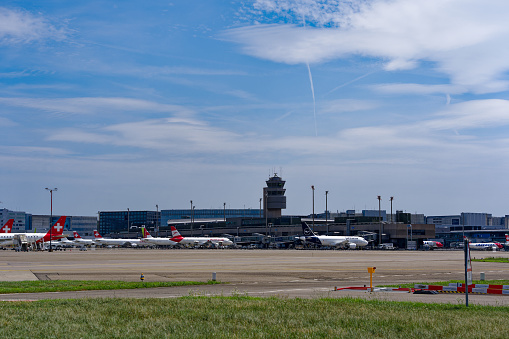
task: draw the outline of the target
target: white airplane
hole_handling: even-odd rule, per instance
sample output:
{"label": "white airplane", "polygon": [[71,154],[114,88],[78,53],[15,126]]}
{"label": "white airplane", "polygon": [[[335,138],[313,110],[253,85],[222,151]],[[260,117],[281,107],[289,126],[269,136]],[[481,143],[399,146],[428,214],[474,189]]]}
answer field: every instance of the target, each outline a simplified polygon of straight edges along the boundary
{"label": "white airplane", "polygon": [[142,226],[142,231],[143,237],[142,242],[148,244],[152,245],[165,246],[174,246],[178,244],[183,238],[182,236],[178,237],[180,236],[170,238],[158,237],[152,237],[147,230],[143,227]]}
{"label": "white airplane", "polygon": [[12,230],[14,219],[9,219],[0,230],[0,233],[10,233]]}
{"label": "white airplane", "polygon": [[357,247],[363,247],[368,245],[368,241],[361,237],[357,236],[338,236],[316,235],[309,227],[305,222],[302,222],[302,227],[304,236],[298,237],[302,241],[316,244],[324,246],[328,246],[341,248],[348,249],[354,249]]}
{"label": "white airplane", "polygon": [[502,249],[503,247],[503,245],[499,243],[493,242],[488,242],[484,243],[469,243],[469,246],[471,250],[485,250],[489,251],[492,250],[494,251],[498,249]]}
{"label": "white airplane", "polygon": [[117,238],[119,239],[108,238],[104,238],[99,234],[97,230],[94,230],[95,242],[96,244],[101,245],[125,246],[130,246],[135,247],[141,245],[142,243],[140,239],[125,239]]}
{"label": "white airplane", "polygon": [[76,231],[73,231],[74,241],[76,244],[83,245],[91,245],[95,244],[94,240],[90,239],[85,239],[80,236]]}
{"label": "white airplane", "polygon": [[68,240],[67,237],[63,237],[65,238],[61,238],[57,243],[59,243],[61,247],[72,247],[76,245],[77,244],[73,241]]}
{"label": "white airplane", "polygon": [[55,241],[64,237],[63,232],[64,227],[66,219],[66,216],[61,216],[57,221],[47,233],[0,233],[0,246],[4,246],[13,245],[13,240],[16,235],[26,235],[28,243],[41,243],[50,242],[50,240]]}
{"label": "white airplane", "polygon": [[[469,241],[469,248],[472,250],[484,250],[488,251],[492,250],[494,251],[498,249],[502,249],[503,245],[499,243],[493,242],[474,243]],[[468,239],[465,235],[463,239]]]}
{"label": "white airplane", "polygon": [[431,249],[439,248],[443,248],[444,245],[440,242],[436,241],[424,241],[423,244],[424,246],[428,246]]}
{"label": "white airplane", "polygon": [[198,246],[213,245],[214,247],[225,246],[229,246],[234,244],[229,238],[223,237],[183,237],[174,226],[171,226],[172,238],[178,239],[178,237],[183,238],[179,242],[180,244],[187,245]]}

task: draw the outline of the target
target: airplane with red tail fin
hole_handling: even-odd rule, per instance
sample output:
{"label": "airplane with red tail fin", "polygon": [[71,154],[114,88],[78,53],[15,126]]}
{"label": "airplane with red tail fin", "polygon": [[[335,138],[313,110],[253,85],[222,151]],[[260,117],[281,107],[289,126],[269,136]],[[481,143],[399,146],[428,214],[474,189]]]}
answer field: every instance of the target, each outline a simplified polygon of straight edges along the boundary
{"label": "airplane with red tail fin", "polygon": [[9,219],[0,230],[0,233],[11,233],[14,221],[14,219]]}
{"label": "airplane with red tail fin", "polygon": [[216,247],[225,246],[229,246],[233,245],[233,241],[228,238],[224,237],[183,237],[175,227],[171,225],[172,235],[172,239],[175,238],[180,237],[181,239],[179,242],[184,245],[197,246],[206,246],[208,245]]}
{"label": "airplane with red tail fin", "polygon": [[180,241],[184,238],[181,236],[177,236],[169,238],[161,237],[153,237],[151,236],[146,228],[142,227],[142,229],[143,237],[142,242],[153,245],[164,246],[174,246],[180,243]]}
{"label": "airplane with red tail fin", "polygon": [[73,231],[74,241],[76,244],[85,245],[91,245],[95,244],[93,239],[85,239],[80,236],[76,231]]}
{"label": "airplane with red tail fin", "polygon": [[13,245],[13,240],[16,235],[25,235],[27,239],[28,243],[43,243],[50,242],[50,240],[58,240],[64,237],[63,233],[64,227],[66,220],[67,216],[61,216],[47,233],[0,233],[0,246],[6,246]]}
{"label": "airplane with red tail fin", "polygon": [[95,231],[94,229],[95,243],[98,245],[104,245],[109,246],[107,245],[116,246],[122,246],[126,247],[130,246],[134,247],[142,245],[146,245],[146,243],[141,243],[143,242],[139,239],[134,239],[112,238],[103,238],[96,229]]}

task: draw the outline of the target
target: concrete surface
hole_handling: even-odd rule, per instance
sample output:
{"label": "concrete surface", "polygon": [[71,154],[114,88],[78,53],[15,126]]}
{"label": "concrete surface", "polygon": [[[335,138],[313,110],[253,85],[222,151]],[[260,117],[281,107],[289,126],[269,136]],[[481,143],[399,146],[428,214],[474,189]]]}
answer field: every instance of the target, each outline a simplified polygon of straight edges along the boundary
{"label": "concrete surface", "polygon": [[[0,295],[0,300],[30,300],[64,298],[100,297],[167,298],[189,295],[233,295],[298,297],[303,298],[332,297],[359,297],[368,299],[428,302],[465,303],[465,294],[414,295],[409,293],[388,292],[333,291],[335,286],[340,287],[369,285],[369,274],[366,267],[372,266],[377,267],[373,279],[373,285],[432,282],[464,278],[463,251],[376,251],[262,250],[224,250],[184,249],[159,250],[147,249],[97,249],[85,251],[28,252],[0,251],[0,280],[9,281],[43,279],[58,280],[115,280],[138,281],[142,272],[146,281],[206,281],[212,278],[212,273],[216,272],[217,279],[228,284],[130,290],[42,293]],[[474,279],[478,279],[481,271],[486,274],[486,279],[509,279],[509,264],[473,262]],[[469,304],[509,305],[509,296],[477,295],[469,294]],[[509,257],[509,252],[472,252],[472,257],[478,258],[492,256]]]}

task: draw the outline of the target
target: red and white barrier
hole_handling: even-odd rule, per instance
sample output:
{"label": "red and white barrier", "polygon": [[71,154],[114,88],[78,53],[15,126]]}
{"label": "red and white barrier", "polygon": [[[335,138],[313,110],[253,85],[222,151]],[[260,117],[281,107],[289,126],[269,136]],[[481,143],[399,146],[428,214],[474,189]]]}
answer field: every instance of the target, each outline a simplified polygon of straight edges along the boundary
{"label": "red and white barrier", "polygon": [[[509,285],[499,285],[477,284],[472,285],[468,286],[468,292],[471,293],[494,294],[509,295]],[[413,286],[417,289],[432,290],[446,292],[452,292],[465,293],[465,288],[464,284],[459,283],[457,284],[450,284],[449,286],[433,285],[425,285],[417,284]]]}

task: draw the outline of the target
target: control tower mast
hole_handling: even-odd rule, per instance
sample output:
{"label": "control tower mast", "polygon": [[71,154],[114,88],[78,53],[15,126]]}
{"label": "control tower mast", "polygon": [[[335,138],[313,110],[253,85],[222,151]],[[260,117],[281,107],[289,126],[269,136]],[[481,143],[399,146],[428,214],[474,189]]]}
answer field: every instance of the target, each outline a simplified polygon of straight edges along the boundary
{"label": "control tower mast", "polygon": [[264,208],[264,214],[269,218],[280,218],[282,215],[281,209],[286,209],[286,198],[285,193],[286,189],[284,189],[285,181],[278,177],[276,172],[274,176],[269,178],[266,182],[267,186],[263,188]]}

